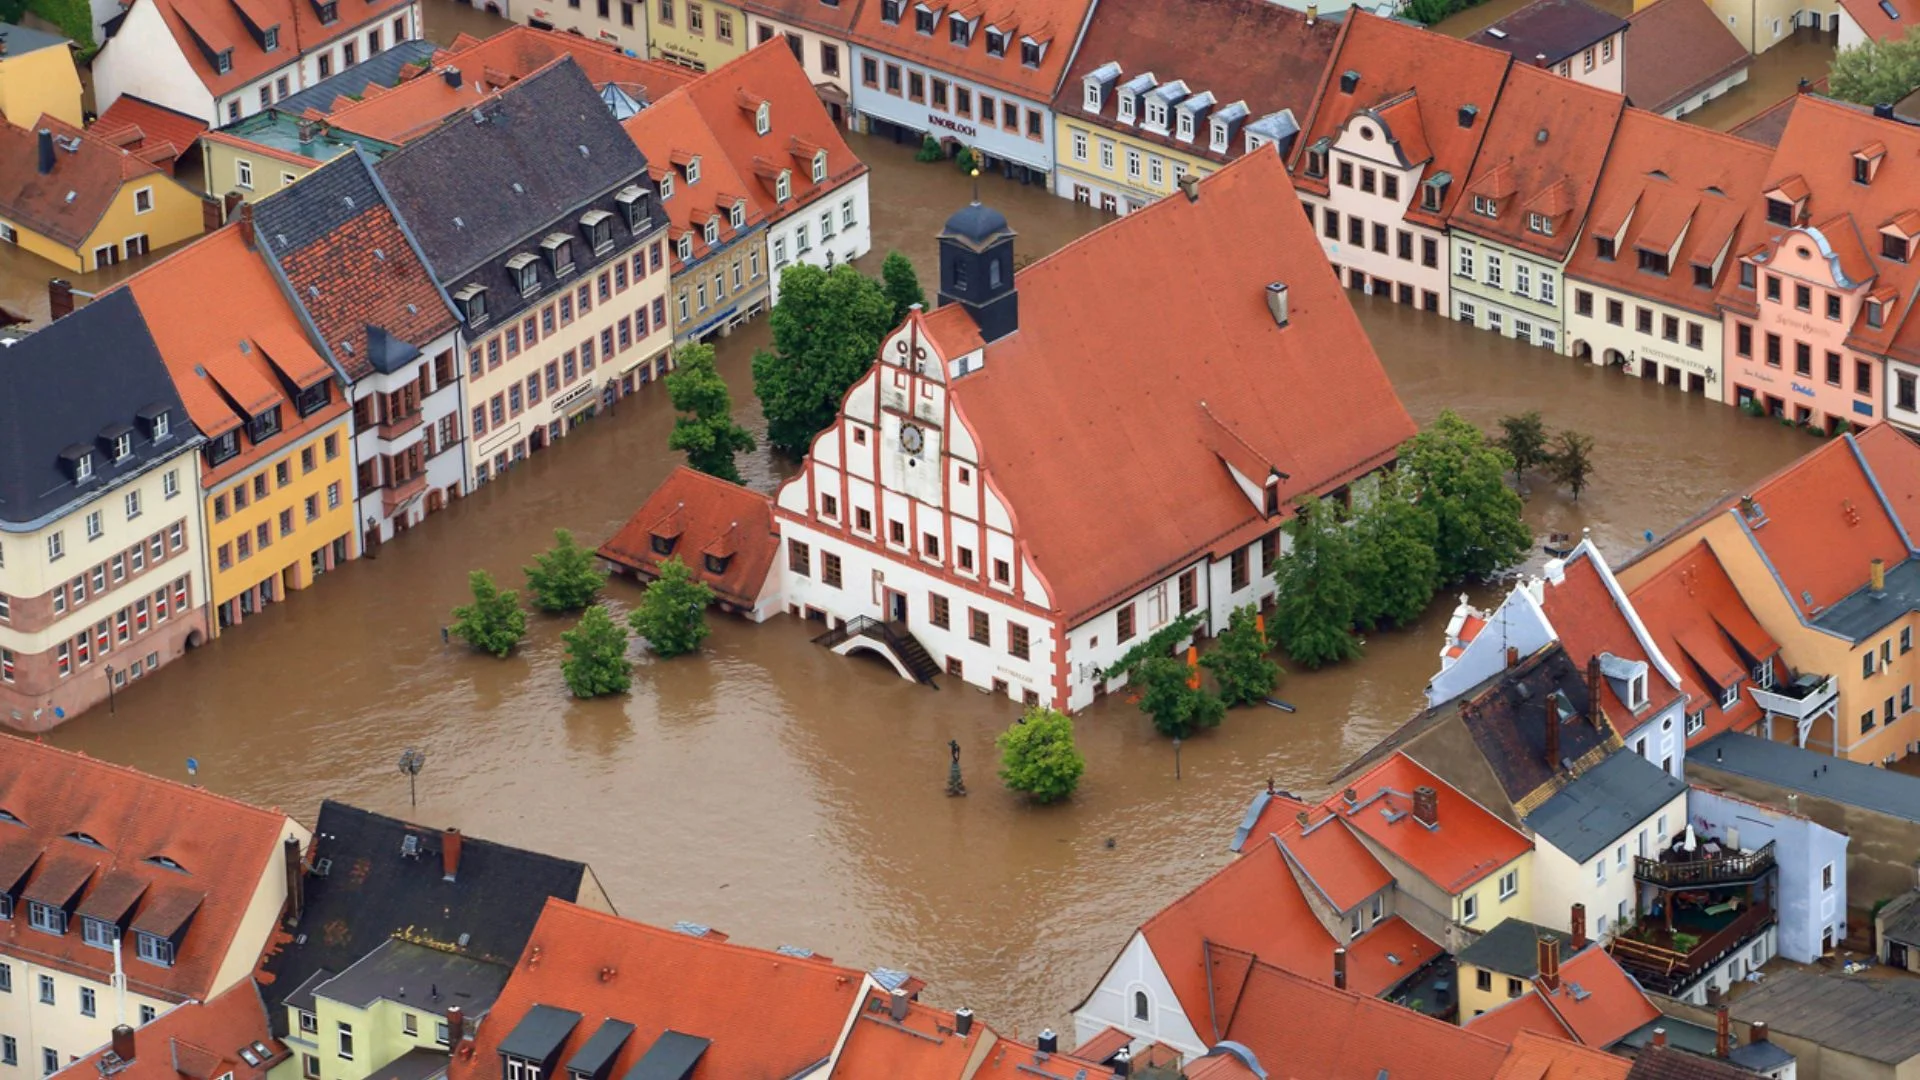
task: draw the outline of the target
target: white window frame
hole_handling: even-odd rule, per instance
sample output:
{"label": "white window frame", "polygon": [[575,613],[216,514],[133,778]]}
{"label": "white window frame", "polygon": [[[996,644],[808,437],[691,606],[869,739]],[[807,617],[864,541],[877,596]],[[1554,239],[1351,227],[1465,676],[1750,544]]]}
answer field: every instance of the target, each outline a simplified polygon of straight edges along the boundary
{"label": "white window frame", "polygon": [[253,171],[251,162],[247,159],[236,159],[235,163],[236,185],[249,190],[253,189]]}

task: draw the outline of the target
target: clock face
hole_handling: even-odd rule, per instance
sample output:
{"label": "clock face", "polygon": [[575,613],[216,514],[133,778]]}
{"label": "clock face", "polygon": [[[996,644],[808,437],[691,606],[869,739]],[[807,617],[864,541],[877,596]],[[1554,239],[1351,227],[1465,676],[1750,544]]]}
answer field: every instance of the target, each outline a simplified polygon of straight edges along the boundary
{"label": "clock face", "polygon": [[902,427],[900,436],[902,447],[910,454],[918,455],[924,447],[924,434],[916,425],[908,424]]}

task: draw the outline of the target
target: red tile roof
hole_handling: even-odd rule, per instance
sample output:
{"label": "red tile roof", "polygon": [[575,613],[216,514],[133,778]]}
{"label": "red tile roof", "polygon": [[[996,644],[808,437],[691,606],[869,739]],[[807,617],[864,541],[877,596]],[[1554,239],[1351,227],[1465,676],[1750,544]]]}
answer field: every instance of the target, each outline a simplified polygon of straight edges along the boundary
{"label": "red tile roof", "polygon": [[861,4],[844,0],[828,3],[823,0],[747,0],[740,5],[744,10],[788,23],[830,32],[837,38],[846,39],[859,12]]}
{"label": "red tile roof", "polygon": [[[1348,26],[1326,71],[1313,111],[1295,148],[1294,172],[1302,189],[1324,195],[1328,181],[1305,177],[1301,155],[1320,138],[1335,138],[1357,111],[1376,110],[1411,161],[1432,160],[1423,175],[1449,172],[1453,178],[1439,214],[1422,210],[1417,192],[1409,190],[1406,219],[1439,228],[1463,192],[1511,64],[1509,54],[1427,31],[1420,27],[1349,9],[1344,18]],[[1341,93],[1339,77],[1346,71],[1359,73],[1354,93]],[[1460,111],[1469,106],[1478,111],[1469,128],[1459,125]]]}
{"label": "red tile roof", "polygon": [[[1214,153],[1203,117],[1193,139],[1181,140],[1173,133],[1161,134],[1117,119],[1118,95],[1110,91],[1102,95],[1102,108],[1097,113],[1085,109],[1084,77],[1109,62],[1121,65],[1120,83],[1149,72],[1163,85],[1183,79],[1192,94],[1212,92],[1216,110],[1244,101],[1252,121],[1289,109],[1298,123],[1305,120],[1343,26],[1334,19],[1309,20],[1303,12],[1268,0],[1190,0],[1176,5],[1159,0],[1103,0],[1053,103],[1056,112],[1068,119],[1088,118],[1148,143],[1157,143],[1221,163],[1241,155],[1246,139],[1234,137],[1227,153]],[[1255,40],[1260,48],[1244,47]]]}
{"label": "red tile roof", "polygon": [[1293,820],[1273,838],[1299,874],[1318,890],[1326,901],[1341,912],[1349,911],[1394,882],[1392,876],[1359,839],[1342,818],[1322,808],[1319,813],[1311,815],[1311,824],[1305,827]]}
{"label": "red tile roof", "polygon": [[1601,679],[1601,705],[1616,731],[1628,736],[1638,725],[1671,705],[1681,696],[1681,687],[1668,680],[1662,666],[1649,654],[1609,585],[1610,572],[1604,572],[1596,562],[1598,552],[1584,543],[1564,564],[1564,581],[1546,583],[1541,605],[1569,658],[1584,671],[1590,658],[1603,653],[1648,665],[1647,702],[1637,713],[1619,698],[1611,680]]}
{"label": "red tile roof", "polygon": [[[1718,267],[1715,285],[1737,270],[1733,260],[1722,257],[1744,218],[1753,208],[1772,155],[1761,145],[1633,108],[1623,115],[1599,181],[1588,226],[1567,266],[1566,275],[1718,318],[1714,288],[1696,285],[1694,266]],[[1663,276],[1640,269],[1636,251],[1642,247],[1670,256],[1670,272]],[[1662,0],[1651,9],[1691,4],[1712,15],[1701,0]],[[1613,238],[1616,255],[1601,259],[1597,238]]]}
{"label": "red tile roof", "polygon": [[1266,963],[1255,963],[1233,1008],[1225,1037],[1246,1046],[1272,1075],[1315,1080],[1377,1080],[1383,1074],[1392,1077],[1417,1077],[1423,1080],[1490,1080],[1499,1070],[1507,1048],[1499,1041],[1364,994],[1338,990],[1323,982],[1305,978]]}
{"label": "red tile roof", "polygon": [[1891,16],[1882,5],[1882,0],[1840,0],[1841,6],[1870,40],[1887,41],[1903,37],[1916,20],[1920,20],[1920,4],[1912,0],[1886,0],[1898,17]]}
{"label": "red tile roof", "polygon": [[[177,1006],[136,1030],[133,1061],[122,1065],[117,1060],[110,1074],[104,1060],[111,1047],[101,1047],[54,1074],[69,1080],[96,1080],[104,1074],[120,1080],[180,1080],[184,1077],[263,1080],[271,1066],[286,1059],[287,1049],[273,1036],[267,1009],[257,985],[250,979],[239,982],[207,1002],[191,1002]],[[257,1059],[251,1064],[241,1054],[244,1048]]]}
{"label": "red tile roof", "polygon": [[[313,347],[304,327],[253,241],[250,213],[138,272],[116,288],[130,288],[194,425],[211,438],[241,427],[248,418],[278,406],[281,429],[262,446],[241,434],[239,455],[202,473],[203,486],[210,488],[336,419],[348,406],[343,396],[334,393],[328,405],[303,418],[296,411],[287,384],[303,388],[333,380],[333,370]],[[221,282],[221,304],[205,304],[206,282]]]}
{"label": "red tile roof", "polygon": [[[42,115],[30,130],[0,120],[0,216],[75,249],[91,235],[127,181],[172,184],[164,170],[103,137],[73,127],[49,115]],[[54,166],[48,174],[38,172],[38,130],[50,130],[55,137]]]}
{"label": "red tile roof", "polygon": [[1704,0],[1657,0],[1628,16],[1632,48],[1623,50],[1623,91],[1633,107],[1663,114],[1753,63],[1753,57]]}
{"label": "red tile roof", "polygon": [[[1560,77],[1532,65],[1516,64],[1511,69],[1465,189],[1470,193],[1500,199],[1495,219],[1476,213],[1470,202],[1456,204],[1447,226],[1555,259],[1565,258],[1579,233],[1626,102],[1621,95]],[[1551,236],[1535,232],[1527,227],[1531,213],[1544,214],[1551,222]]]}
{"label": "red tile roof", "polygon": [[[237,0],[145,0],[153,4],[171,32],[180,53],[205,87],[216,97],[241,88],[278,69],[297,64],[301,56],[336,39],[359,32],[365,26],[406,9],[397,0],[338,0],[335,20],[323,26],[311,0],[245,0],[244,6]],[[250,20],[262,29],[279,28],[278,48],[271,53],[264,49],[248,24]],[[208,53],[232,49],[230,70],[218,73]],[[128,48],[143,47],[142,43],[127,43]]]}
{"label": "red tile roof", "polygon": [[[266,927],[256,929],[262,940],[242,941],[243,919],[264,876],[281,856],[281,839],[300,834],[289,818],[281,814],[37,742],[0,736],[0,807],[9,821],[0,824],[1,866],[18,881],[24,875],[26,892],[47,891],[40,882],[71,866],[79,871],[51,890],[82,906],[118,907],[132,925],[175,923],[181,911],[192,915],[171,967],[151,965],[128,948],[122,961],[131,991],[168,1001],[205,1000],[228,988],[214,983],[231,950],[256,951],[265,944]],[[111,981],[112,954],[84,944],[78,924],[60,938],[31,929],[21,917],[0,924],[0,952],[103,984]]]}
{"label": "red tile roof", "polygon": [[[1338,813],[1345,823],[1403,861],[1450,895],[1458,895],[1532,848],[1524,835],[1405,755],[1397,752],[1348,784],[1356,799],[1349,803],[1343,791],[1323,802],[1321,810]],[[1434,829],[1418,824],[1411,816],[1413,792],[1422,785],[1436,789],[1439,821]]]}
{"label": "red tile roof", "polygon": [[[671,195],[660,202],[668,217],[672,273],[679,273],[690,265],[760,229],[767,219],[748,197],[749,184],[759,185],[758,177],[750,181],[735,169],[693,99],[684,90],[669,95],[621,125],[646,157],[656,181],[673,173]],[[706,221],[718,218],[716,245],[708,246],[703,232]],[[699,183],[684,184],[686,165],[698,159]],[[731,224],[730,211],[735,204],[745,204],[743,224],[737,229]],[[679,239],[691,235],[692,259],[679,259]]]}
{"label": "red tile roof", "polygon": [[[1629,597],[1657,644],[1680,675],[1694,711],[1704,712],[1704,726],[1687,738],[1690,747],[1727,730],[1746,731],[1762,713],[1750,694],[1742,692],[1732,710],[1720,707],[1718,687],[1706,681],[1713,674],[1725,674],[1745,680],[1749,675],[1740,659],[1740,649],[1762,661],[1777,657],[1780,648],[1755,619],[1710,546],[1702,539],[1692,549],[1634,590]],[[1777,677],[1786,673],[1776,667]]]}
{"label": "red tile roof", "polygon": [[1848,437],[1824,444],[1755,489],[1751,496],[1765,522],[1752,529],[1753,540],[1767,556],[1797,611],[1809,618],[1865,585],[1871,558],[1880,557],[1890,568],[1907,557],[1907,549],[1891,516],[1886,513]]}
{"label": "red tile roof", "polygon": [[[882,18],[884,5],[878,0],[862,3],[850,35],[854,43],[866,49],[923,64],[936,71],[947,71],[982,85],[1014,92],[1037,104],[1052,101],[1094,6],[1094,0],[999,0],[991,6],[981,3],[939,8],[935,33],[925,36],[915,29],[915,3],[902,1],[900,22],[891,25]],[[947,16],[955,10],[977,14],[980,24],[965,48],[950,43]],[[1038,67],[1027,67],[1022,60],[1022,42],[1029,37],[1045,45]],[[1007,33],[1004,56],[988,56],[986,46],[989,28]]]}
{"label": "red tile roof", "polygon": [[626,1076],[660,1032],[670,1029],[711,1040],[688,1080],[775,1080],[796,1075],[829,1057],[860,1000],[863,974],[822,960],[763,951],[638,923],[552,899],[548,902],[508,983],[479,1027],[470,1053],[465,1048],[451,1061],[450,1080],[501,1080],[499,1046],[536,1004],[574,1012],[582,1017],[557,1052],[562,1062],[580,1050],[605,1017],[622,1020],[636,1027],[611,1064],[608,1076]]}
{"label": "red tile roof", "polygon": [[[673,551],[692,572],[694,577],[713,588],[722,601],[750,610],[758,600],[780,546],[769,497],[682,466],[676,467],[617,533],[599,548],[598,555],[650,579],[657,577],[664,558],[653,549],[655,536],[672,538]],[[705,564],[704,554],[723,546],[731,551],[724,573],[714,574]]]}
{"label": "red tile roof", "polygon": [[[1797,90],[1779,101],[1732,128],[1728,132],[1736,137],[1770,147],[1777,147],[1795,105],[1803,93]],[[1822,93],[1827,92],[1827,78],[1823,77],[1807,86],[1807,92]]]}
{"label": "red tile roof", "polygon": [[[1415,429],[1323,256],[1276,153],[1246,155],[1198,184],[1197,199],[1167,198],[1107,225],[1016,273],[1021,322],[1017,331],[985,347],[982,368],[952,383],[951,392],[977,440],[986,475],[1018,516],[1017,531],[1049,588],[1051,606],[1073,624],[1202,553],[1248,543],[1281,525],[1296,494],[1329,492],[1390,461]],[[1221,458],[1222,431],[1280,470],[1280,514],[1268,517],[1248,499]],[[948,360],[980,347],[978,331],[964,308],[953,304],[922,317],[919,325]],[[1269,281],[1288,285],[1290,322],[1278,328],[1265,301]],[[1172,354],[1190,357],[1173,370],[1159,361]],[[1202,261],[1176,258],[1195,249],[1209,253]]]}
{"label": "red tile roof", "polygon": [[1920,541],[1920,447],[1912,435],[1890,424],[1877,424],[1855,437],[1855,441],[1898,520],[1904,528],[1910,541]]}
{"label": "red tile roof", "polygon": [[186,154],[208,127],[207,122],[129,94],[123,94],[98,118],[88,131],[133,153],[138,157],[161,166],[170,175],[175,171],[177,160]]}
{"label": "red tile roof", "polygon": [[1549,991],[1539,976],[1534,979],[1536,993],[1544,996],[1562,1022],[1583,1045],[1605,1050],[1662,1014],[1606,949],[1593,945],[1562,963],[1559,988]]}
{"label": "red tile roof", "polygon": [[1505,1043],[1511,1043],[1524,1033],[1532,1033],[1549,1041],[1572,1042],[1574,1037],[1546,1000],[1539,993],[1529,992],[1520,997],[1503,1003],[1480,1015],[1467,1020],[1465,1026],[1470,1030]]}
{"label": "red tile roof", "polygon": [[1524,1030],[1514,1036],[1507,1056],[1494,1080],[1626,1080],[1635,1063],[1626,1058]]}

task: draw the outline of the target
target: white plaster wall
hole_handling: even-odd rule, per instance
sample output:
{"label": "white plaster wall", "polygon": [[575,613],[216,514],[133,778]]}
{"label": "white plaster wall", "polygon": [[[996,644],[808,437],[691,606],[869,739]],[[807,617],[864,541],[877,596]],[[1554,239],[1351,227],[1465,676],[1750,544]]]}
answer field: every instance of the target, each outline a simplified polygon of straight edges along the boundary
{"label": "white plaster wall", "polygon": [[1528,586],[1522,584],[1514,587],[1502,604],[1490,615],[1488,623],[1453,662],[1430,681],[1426,691],[1428,706],[1434,707],[1454,699],[1506,667],[1506,647],[1515,647],[1523,657],[1556,640],[1557,635]]}
{"label": "white plaster wall", "polygon": [[[774,38],[782,38],[789,33],[801,38],[801,63],[810,81],[816,85],[827,84],[837,87],[851,99],[852,91],[853,47],[848,39],[827,34],[752,11],[746,19],[748,25],[745,45],[749,50],[762,43],[761,27],[767,28]],[[838,71],[830,74],[823,67],[820,47],[823,42],[833,45],[838,52]]]}
{"label": "white plaster wall", "polygon": [[[1594,940],[1616,930],[1623,910],[1631,920],[1634,909],[1633,859],[1640,854],[1652,855],[1660,846],[1656,825],[1663,816],[1671,826],[1684,822],[1688,806],[1684,791],[1641,822],[1628,829],[1593,857],[1578,863],[1543,838],[1535,836],[1533,907],[1532,922],[1569,932],[1572,904],[1583,903],[1587,913],[1587,932]],[[1604,866],[1604,879],[1595,869]]]}
{"label": "white plaster wall", "polygon": [[1902,377],[1916,380],[1916,405],[1920,405],[1920,367],[1890,358],[1886,362],[1886,376],[1884,380],[1886,392],[1883,414],[1886,419],[1910,431],[1920,431],[1920,408],[1908,409],[1899,407],[1898,390]]}
{"label": "white plaster wall", "polygon": [[[1112,1025],[1136,1036],[1136,1042],[1163,1042],[1190,1058],[1204,1054],[1207,1049],[1187,1016],[1143,934],[1136,931],[1089,997],[1074,1011],[1074,1037],[1076,1046]],[[1133,999],[1135,991],[1145,991],[1149,998],[1148,1019],[1144,1022],[1134,1018]]]}
{"label": "white plaster wall", "polygon": [[[1746,82],[1749,72],[1747,68],[1742,68],[1661,114],[1671,119],[1678,119],[1703,107],[1708,103],[1721,97],[1734,88]],[[1843,21],[1842,36],[1842,47],[1844,47],[1845,24]]]}
{"label": "white plaster wall", "polygon": [[[771,277],[771,304],[779,301],[780,271],[785,265],[805,264],[824,268],[852,261],[866,254],[871,248],[871,225],[868,195],[868,175],[863,173],[850,181],[823,194],[803,206],[794,208],[784,217],[770,225],[768,231],[768,258],[772,263],[776,247],[786,252],[787,262],[776,265]],[[795,237],[802,223],[808,228],[811,246],[807,252],[799,254]],[[822,218],[830,215],[834,230],[833,237],[822,240]],[[855,224],[850,228],[845,225],[844,207],[852,204]]]}
{"label": "white plaster wall", "polygon": [[131,94],[192,116],[201,117],[217,128],[222,122],[215,108],[213,96],[195,73],[152,0],[136,0],[115,37],[108,41],[92,63],[96,108],[102,113],[123,94]]}
{"label": "white plaster wall", "polygon": [[[1314,229],[1329,260],[1343,268],[1342,285],[1348,282],[1344,268],[1355,268],[1368,275],[1438,293],[1441,311],[1448,312],[1448,243],[1444,233],[1405,222],[1406,209],[1418,199],[1425,170],[1419,165],[1403,169],[1386,138],[1386,127],[1374,117],[1363,113],[1351,118],[1328,153],[1328,197],[1301,194],[1303,202],[1316,206]],[[1361,245],[1348,243],[1348,220],[1356,216],[1368,223],[1367,234]],[[1371,250],[1372,223],[1380,223],[1389,229],[1386,253]],[[1359,188],[1361,168],[1374,168],[1382,177],[1373,194]],[[1403,230],[1413,233],[1412,260],[1397,258],[1398,231]],[[1420,263],[1423,237],[1436,242],[1436,267],[1428,268]],[[1328,207],[1340,214],[1338,239],[1326,236],[1325,213]],[[1339,162],[1349,162],[1354,170],[1354,187],[1338,184]],[[1389,200],[1382,193],[1385,174],[1398,178],[1398,198]]]}
{"label": "white plaster wall", "polygon": [[[1698,836],[1731,841],[1730,830],[1736,830],[1738,843],[1743,850],[1753,850],[1773,841],[1778,872],[1777,907],[1779,953],[1792,961],[1813,963],[1822,955],[1822,932],[1830,930],[1836,943],[1844,938],[1848,903],[1846,861],[1850,838],[1805,818],[1704,789],[1690,792],[1689,811]],[[1833,867],[1833,886],[1824,886],[1823,869]]]}
{"label": "white plaster wall", "polygon": [[[1590,292],[1593,296],[1591,316],[1579,315],[1574,298],[1565,303],[1569,355],[1578,355],[1577,343],[1584,342],[1591,350],[1590,362],[1604,365],[1611,349],[1634,362],[1629,373],[1640,375],[1639,358],[1648,357],[1665,367],[1674,366],[1702,376],[1706,381],[1704,396],[1714,401],[1723,398],[1722,322],[1718,317],[1702,315],[1602,285],[1572,279],[1565,283],[1567,290]],[[1666,317],[1672,316],[1680,321],[1680,342],[1669,342],[1660,335]],[[1638,333],[1636,309],[1642,307],[1653,310],[1653,334]],[[1685,343],[1688,323],[1702,326],[1702,349],[1693,349]],[[1618,327],[1605,321],[1609,299],[1622,303],[1622,322]],[[1687,384],[1684,378],[1679,389],[1685,392]]]}

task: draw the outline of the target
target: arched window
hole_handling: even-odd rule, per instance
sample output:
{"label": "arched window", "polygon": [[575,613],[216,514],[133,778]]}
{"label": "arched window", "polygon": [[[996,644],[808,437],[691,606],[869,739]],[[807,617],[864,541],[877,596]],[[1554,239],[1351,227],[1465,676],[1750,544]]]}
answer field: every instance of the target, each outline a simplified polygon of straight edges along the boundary
{"label": "arched window", "polygon": [[1136,1021],[1146,1022],[1150,1017],[1150,1004],[1148,994],[1143,990],[1136,990],[1133,995],[1133,1016]]}
{"label": "arched window", "polygon": [[1002,280],[1001,263],[997,258],[989,262],[989,288],[996,289],[1001,288]]}

